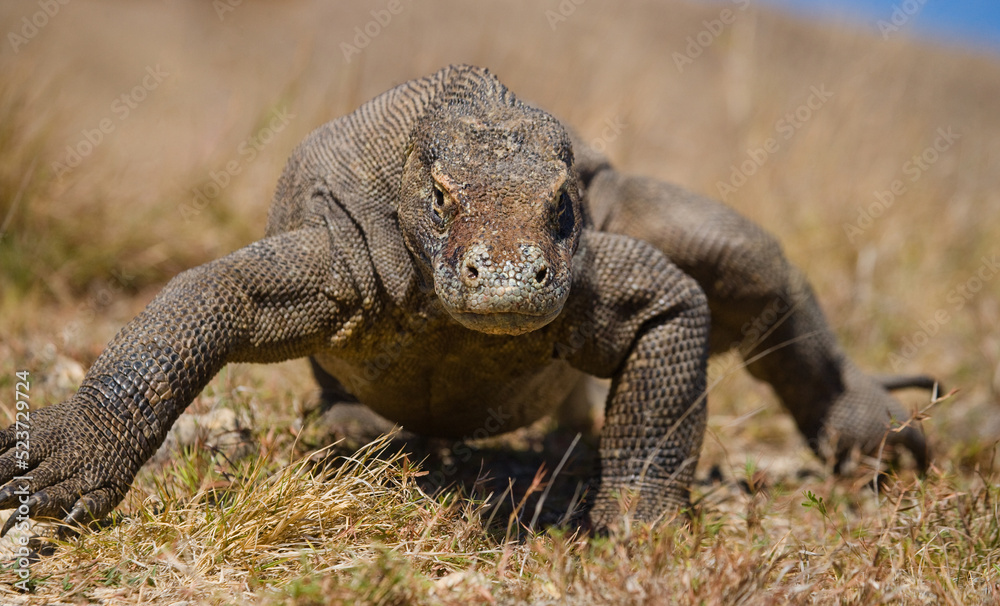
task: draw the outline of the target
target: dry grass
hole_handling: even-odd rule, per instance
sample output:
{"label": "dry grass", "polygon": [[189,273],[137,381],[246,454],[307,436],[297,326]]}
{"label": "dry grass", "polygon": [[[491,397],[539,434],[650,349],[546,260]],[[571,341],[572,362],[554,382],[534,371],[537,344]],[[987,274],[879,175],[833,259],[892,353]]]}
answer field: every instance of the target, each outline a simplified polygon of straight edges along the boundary
{"label": "dry grass", "polygon": [[[249,447],[229,458],[207,449],[186,449],[143,471],[113,527],[66,544],[33,566],[36,592],[26,597],[0,585],[4,602],[207,603],[520,603],[979,603],[997,601],[1000,549],[995,443],[1000,435],[1000,277],[974,282],[984,256],[1000,255],[1000,61],[835,26],[816,27],[750,8],[680,72],[674,60],[722,7],[673,1],[618,3],[589,0],[552,29],[544,13],[560,4],[409,2],[349,64],[341,50],[386,2],[345,6],[301,0],[285,3],[244,3],[220,20],[210,3],[70,2],[16,52],[8,45],[0,53],[0,407],[11,413],[15,370],[31,370],[33,403],[65,399],[106,342],[176,272],[224,254],[260,236],[276,179],[291,148],[311,129],[397,83],[455,61],[487,65],[523,97],[545,107],[603,146],[621,168],[677,182],[717,197],[719,183],[771,137],[780,148],[726,201],[780,235],[789,256],[808,272],[845,347],[865,368],[931,372],[960,393],[937,405],[925,425],[936,452],[935,466],[923,481],[905,475],[875,494],[865,478],[833,479],[813,460],[766,388],[737,372],[715,388],[692,520],[585,542],[557,531],[529,534],[481,501],[424,493],[413,457],[372,444],[330,475],[305,465],[300,420],[312,390],[303,364],[228,368],[191,406],[195,414],[227,407],[244,420]],[[114,127],[78,166],[60,177],[54,167],[105,118]],[[858,235],[844,230],[898,178],[907,191]],[[158,65],[166,74],[124,118],[113,103]],[[181,212],[233,160],[241,170],[197,215]],[[0,5],[0,32],[18,31],[40,6],[31,0]],[[916,177],[906,163],[934,144],[938,128],[961,135]],[[814,86],[834,93],[790,134],[777,121],[807,103]],[[293,117],[251,158],[239,148],[284,110]],[[903,394],[911,408],[927,406],[925,394]],[[617,120],[625,127],[609,137],[604,125]],[[949,318],[936,330],[930,324],[942,309]],[[724,358],[711,371],[720,375],[730,367]],[[532,451],[522,435],[511,448]]]}

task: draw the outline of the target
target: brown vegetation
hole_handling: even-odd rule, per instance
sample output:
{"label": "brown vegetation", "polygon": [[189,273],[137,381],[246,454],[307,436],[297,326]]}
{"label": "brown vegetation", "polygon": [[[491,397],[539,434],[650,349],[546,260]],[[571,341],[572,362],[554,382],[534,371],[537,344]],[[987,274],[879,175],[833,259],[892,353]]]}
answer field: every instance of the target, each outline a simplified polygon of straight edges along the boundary
{"label": "brown vegetation", "polygon": [[[226,369],[192,405],[192,413],[230,407],[245,422],[252,452],[229,460],[212,450],[186,449],[142,473],[114,526],[72,542],[32,566],[36,594],[24,596],[0,585],[0,601],[353,603],[571,602],[576,603],[980,603],[998,599],[1000,538],[995,444],[1000,433],[1000,276],[991,264],[1000,254],[1000,60],[845,27],[804,24],[743,3],[565,1],[476,3],[418,1],[238,3],[218,2],[4,2],[0,14],[0,255],[0,406],[5,424],[14,407],[14,372],[30,370],[34,405],[65,399],[110,337],[175,273],[247,244],[262,234],[270,196],[289,150],[311,129],[402,81],[456,61],[486,65],[517,93],[572,124],[628,171],[667,179],[727,201],[780,236],[790,257],[807,271],[845,348],[867,369],[932,373],[959,393],[934,407],[924,424],[937,454],[926,479],[904,476],[875,493],[866,478],[834,479],[811,457],[768,391],[718,359],[711,372],[726,377],[711,393],[709,426],[692,522],[633,529],[631,537],[586,541],[555,531],[529,535],[476,501],[422,492],[412,460],[370,445],[329,478],[300,462],[308,448],[298,438],[311,381],[304,363]],[[40,28],[24,28],[43,6],[59,6]],[[928,405],[926,394],[906,393],[913,409]]]}

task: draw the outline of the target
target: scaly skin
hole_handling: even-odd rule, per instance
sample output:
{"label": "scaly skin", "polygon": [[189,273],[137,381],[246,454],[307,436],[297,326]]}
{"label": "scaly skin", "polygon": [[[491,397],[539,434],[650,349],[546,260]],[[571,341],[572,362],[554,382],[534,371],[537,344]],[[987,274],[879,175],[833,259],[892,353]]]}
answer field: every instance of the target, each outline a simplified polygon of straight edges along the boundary
{"label": "scaly skin", "polygon": [[752,375],[769,382],[812,448],[823,457],[842,462],[853,446],[868,454],[877,451],[884,436],[888,447],[901,446],[911,451],[921,469],[927,466],[927,450],[921,431],[911,426],[885,434],[892,419],[902,425],[910,416],[886,390],[907,387],[933,388],[934,381],[928,377],[870,377],[861,372],[840,349],[803,274],[784,258],[779,244],[770,234],[722,204],[670,185],[643,178],[624,176],[602,167],[591,179],[587,197],[601,230],[626,234],[653,244],[700,284],[708,296],[712,314],[711,351],[716,354],[734,348],[743,356]]}
{"label": "scaly skin", "polygon": [[[613,379],[600,447],[601,478],[590,515],[596,528],[612,527],[620,517],[618,496],[628,493],[631,512],[638,520],[653,520],[685,505],[705,426],[705,374],[712,314],[712,341],[727,345],[776,296],[791,302],[794,313],[754,346],[784,345],[750,363],[751,372],[771,383],[815,448],[836,432],[839,452],[852,444],[871,451],[884,435],[888,418],[903,413],[881,386],[854,369],[838,348],[807,285],[766,233],[726,208],[666,185],[617,175],[602,158],[574,143],[562,125],[548,114],[522,104],[485,69],[456,65],[392,89],[351,114],[317,129],[295,150],[279,182],[264,239],[175,278],[107,347],[70,400],[32,413],[29,470],[16,469],[14,426],[0,435],[0,508],[17,507],[21,488],[32,517],[83,523],[105,516],[120,502],[141,465],[152,456],[181,412],[222,366],[231,362],[271,362],[309,356],[325,389],[350,394],[384,416],[418,433],[460,438],[484,427],[495,433],[516,429],[556,410],[584,374]],[[893,438],[923,458],[923,438],[915,429]]]}

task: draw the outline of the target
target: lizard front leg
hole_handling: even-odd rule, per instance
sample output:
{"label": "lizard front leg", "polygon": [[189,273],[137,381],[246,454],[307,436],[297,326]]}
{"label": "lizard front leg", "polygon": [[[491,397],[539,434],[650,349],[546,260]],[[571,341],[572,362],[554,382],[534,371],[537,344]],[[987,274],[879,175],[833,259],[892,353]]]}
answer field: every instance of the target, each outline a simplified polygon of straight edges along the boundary
{"label": "lizard front leg", "polygon": [[570,314],[584,319],[579,325],[593,329],[593,336],[570,360],[589,374],[612,378],[600,448],[601,471],[600,484],[590,515],[596,529],[614,526],[620,518],[619,498],[626,497],[632,517],[649,522],[689,504],[689,491],[704,434],[706,418],[705,383],[708,349],[709,315],[706,299],[696,282],[671,264],[664,255],[645,243],[622,236],[586,231],[581,246],[588,263],[579,290],[588,293],[589,306],[571,295]]}
{"label": "lizard front leg", "polygon": [[926,468],[929,453],[921,430],[911,425],[893,429],[893,424],[907,420],[908,412],[886,390],[894,387],[934,385],[927,377],[873,378],[857,368],[841,349],[804,274],[786,259],[777,240],[754,223],[720,203],[655,180],[622,175],[606,169],[593,179],[588,195],[603,230],[626,234],[651,243],[702,285],[708,297],[712,315],[712,346],[715,353],[737,348],[752,375],[770,384],[816,453],[842,463],[854,447],[866,453],[877,453],[882,443],[911,451],[919,468]]}
{"label": "lizard front leg", "polygon": [[[228,362],[274,362],[311,354],[327,343],[356,309],[357,297],[352,285],[337,268],[336,252],[328,231],[318,228],[280,234],[257,242],[223,258],[180,274],[135,318],[112,341],[87,374],[78,392],[65,402],[40,409],[30,416],[30,440],[25,468],[14,425],[0,435],[0,508],[22,507],[34,518],[62,518],[68,525],[102,518],[121,501],[140,467],[154,454],[178,416],[216,373]],[[0,534],[6,533],[19,517],[11,514]]]}

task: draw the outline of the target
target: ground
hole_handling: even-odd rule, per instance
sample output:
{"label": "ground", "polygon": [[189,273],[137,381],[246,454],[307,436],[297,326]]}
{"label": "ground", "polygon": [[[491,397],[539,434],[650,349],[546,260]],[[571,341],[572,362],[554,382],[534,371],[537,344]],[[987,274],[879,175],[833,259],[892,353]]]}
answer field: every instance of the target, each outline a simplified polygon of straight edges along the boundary
{"label": "ground", "polygon": [[[806,271],[847,351],[866,369],[933,373],[953,395],[933,405],[925,392],[902,393],[906,406],[920,411],[936,458],[925,479],[904,472],[873,490],[869,471],[838,479],[810,454],[766,387],[751,380],[729,356],[712,362],[709,425],[690,517],[609,539],[582,539],[561,518],[579,502],[592,444],[552,430],[551,423],[476,445],[464,466],[455,443],[365,444],[343,442],[333,457],[319,451],[326,429],[311,409],[316,397],[306,363],[229,367],[199,396],[165,450],[142,473],[108,528],[67,543],[30,566],[32,594],[15,591],[16,570],[0,571],[0,603],[522,603],[981,603],[999,599],[1000,537],[996,444],[1000,433],[1000,301],[997,228],[1000,223],[1000,59],[912,41],[907,32],[802,24],[744,2],[514,2],[481,4],[393,1],[335,6],[319,2],[253,3],[219,0],[212,3],[8,2],[0,11],[0,318],[0,421],[14,420],[17,372],[28,371],[33,408],[65,399],[107,342],[175,274],[261,237],[271,193],[290,149],[313,128],[400,82],[457,61],[486,65],[517,93],[573,125],[623,170],[666,179],[724,200],[779,235],[789,257]],[[485,480],[460,492],[436,487],[472,483],[481,463]],[[570,456],[547,493],[547,482],[572,444]],[[503,493],[507,474],[520,479],[513,493]]]}

